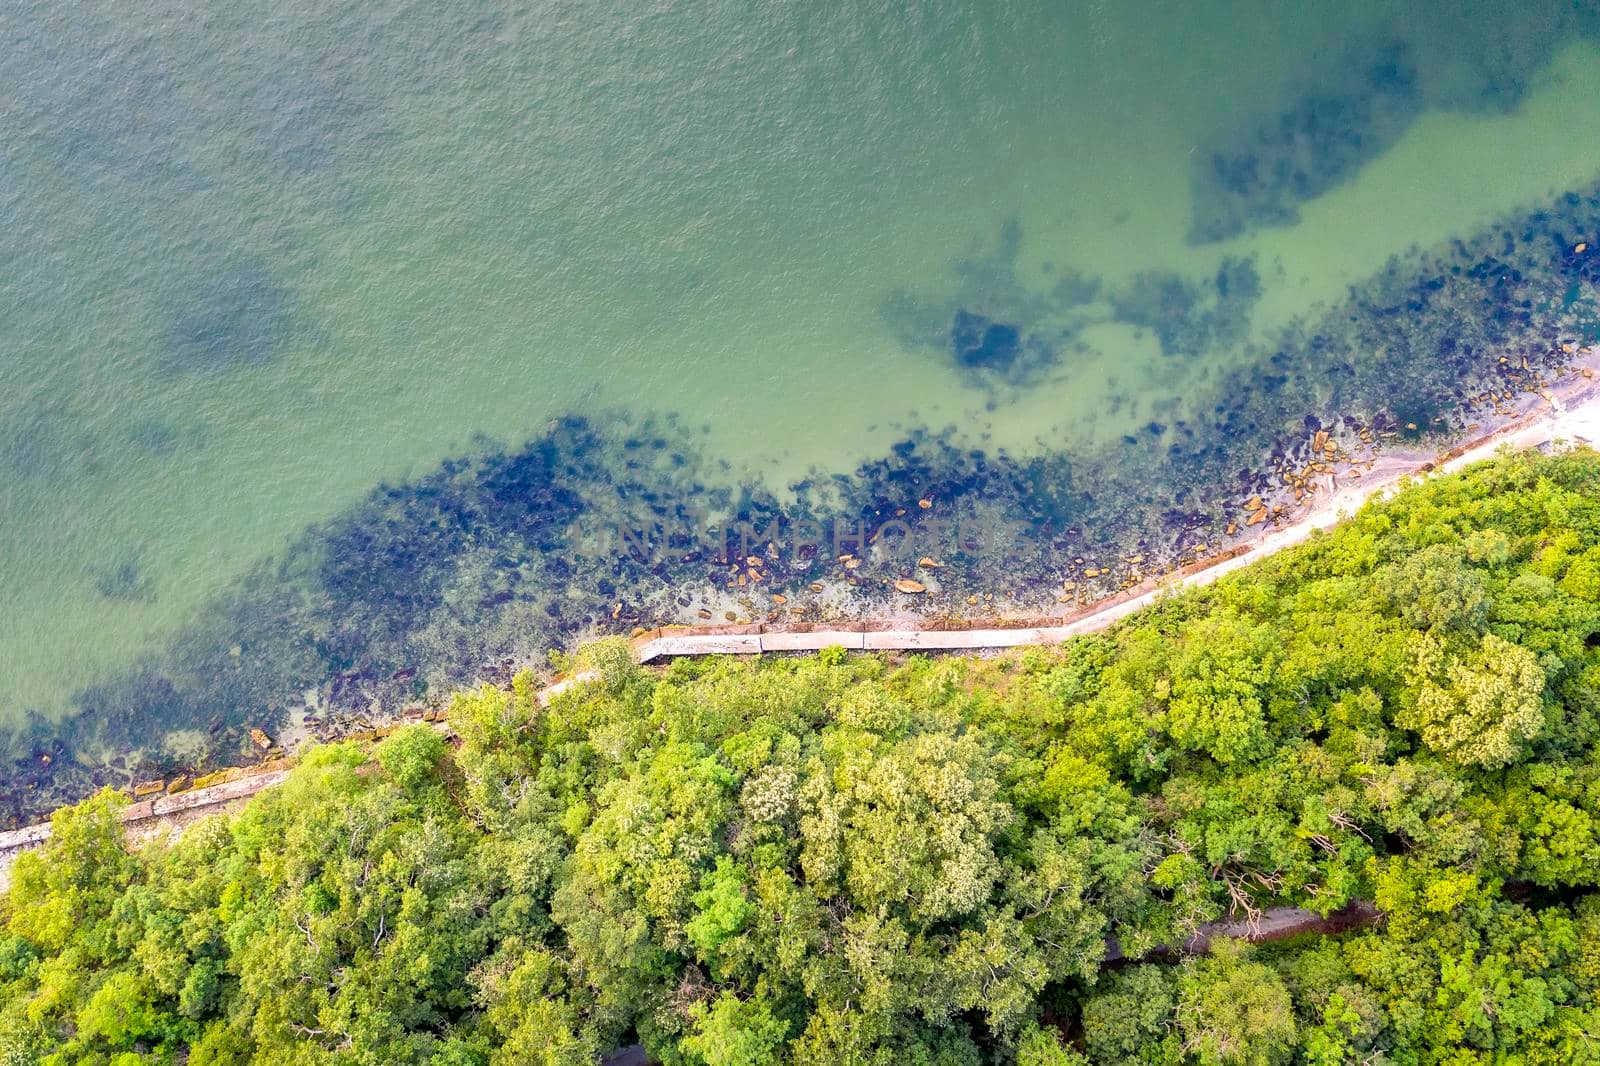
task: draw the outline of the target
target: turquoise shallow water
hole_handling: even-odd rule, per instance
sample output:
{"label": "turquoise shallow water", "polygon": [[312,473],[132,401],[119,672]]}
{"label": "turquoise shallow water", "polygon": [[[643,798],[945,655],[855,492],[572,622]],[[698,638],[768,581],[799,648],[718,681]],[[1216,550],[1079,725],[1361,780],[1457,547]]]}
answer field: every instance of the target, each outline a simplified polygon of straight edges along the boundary
{"label": "turquoise shallow water", "polygon": [[[1075,529],[1111,512],[1127,519],[1106,543],[1206,509],[1304,413],[1436,405],[1485,363],[1489,346],[1579,330],[1593,303],[1593,272],[1573,257],[1600,165],[1600,20],[1590,2],[1292,5],[1258,3],[738,4],[202,4],[14,3],[0,14],[0,658],[0,722],[16,725],[20,767],[54,743],[96,768],[111,750],[194,751],[254,715],[338,700],[343,677],[396,676],[417,692],[599,624],[643,580],[654,598],[618,614],[643,621],[709,604],[674,571],[582,578],[502,503],[531,485],[609,506],[720,489],[791,502],[845,474],[851,503],[905,504],[936,481],[954,495],[1004,469],[997,509],[1018,505],[1019,550],[1037,570],[1087,551],[1037,535],[1041,514]],[[1481,282],[1483,255],[1519,259],[1518,300],[1428,287],[1429,272]],[[909,471],[897,443],[949,428],[953,450]],[[544,455],[499,488],[482,457]],[[1419,342],[1406,307],[1450,331]],[[663,445],[641,466],[624,445],[630,436]],[[1233,412],[1233,398],[1259,392],[1275,406]],[[556,420],[588,416],[593,439]]]}

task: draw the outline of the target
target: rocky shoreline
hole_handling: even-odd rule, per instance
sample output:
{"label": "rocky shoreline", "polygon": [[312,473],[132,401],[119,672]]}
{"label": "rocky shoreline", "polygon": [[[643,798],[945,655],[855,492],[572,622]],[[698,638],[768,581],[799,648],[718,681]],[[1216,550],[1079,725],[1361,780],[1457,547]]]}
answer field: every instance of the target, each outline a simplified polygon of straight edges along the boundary
{"label": "rocky shoreline", "polygon": [[[679,655],[784,653],[834,646],[871,651],[977,651],[1058,642],[1072,636],[1102,630],[1178,588],[1199,586],[1296,544],[1357,510],[1362,504],[1392,493],[1410,477],[1459,470],[1502,451],[1600,442],[1600,347],[1577,351],[1559,381],[1541,381],[1527,392],[1539,401],[1492,432],[1428,459],[1387,456],[1380,462],[1375,436],[1356,433],[1370,448],[1371,458],[1354,458],[1323,430],[1315,435],[1305,476],[1284,478],[1286,491],[1245,501],[1243,509],[1260,520],[1245,519],[1237,544],[1155,566],[1149,576],[1131,562],[1116,592],[1048,616],[974,618],[900,610],[875,619],[815,621],[775,612],[761,622],[737,618],[732,624],[634,627],[630,634],[636,654],[645,664]],[[283,778],[291,751],[307,740],[377,740],[408,720],[443,724],[443,713],[436,702],[431,706],[413,704],[386,721],[303,719],[278,739],[253,726],[248,733],[262,760],[254,765],[225,768],[197,778],[186,773],[134,783],[128,790],[133,803],[123,814],[129,825],[175,827],[188,822],[194,812],[240,801]],[[0,885],[12,856],[49,838],[48,826],[42,823],[0,834]],[[554,680],[537,694],[544,704],[586,675]],[[898,605],[918,601],[931,590],[919,582],[913,591],[900,581]],[[742,562],[746,573],[767,562],[751,555]],[[1348,462],[1342,487],[1333,462]],[[1353,483],[1350,474],[1364,471],[1370,476]]]}
{"label": "rocky shoreline", "polygon": [[[1282,332],[1248,369],[1220,372],[1188,411],[1097,451],[1020,457],[975,447],[952,432],[914,431],[886,454],[848,473],[818,473],[779,496],[762,485],[740,483],[696,448],[696,431],[672,419],[640,422],[619,416],[560,420],[523,448],[449,460],[430,476],[376,490],[364,504],[306,534],[211,605],[166,651],[78,693],[65,722],[33,717],[8,743],[0,823],[21,824],[98,786],[204,773],[257,750],[250,732],[327,738],[361,731],[472,681],[505,682],[520,666],[549,667],[550,653],[587,636],[673,624],[809,622],[894,617],[980,621],[1074,611],[1281,527],[1335,490],[1430,461],[1441,447],[1481,436],[1548,403],[1545,394],[1580,380],[1600,327],[1600,186],[1566,195],[1444,248],[1407,257],[1353,289],[1348,299]],[[643,551],[593,540],[597,529],[633,530],[643,542],[694,526],[707,515],[756,530],[758,539],[723,552],[672,542]],[[758,538],[777,516],[825,529],[893,530],[912,550],[889,554],[883,542],[819,543],[784,552]]]}

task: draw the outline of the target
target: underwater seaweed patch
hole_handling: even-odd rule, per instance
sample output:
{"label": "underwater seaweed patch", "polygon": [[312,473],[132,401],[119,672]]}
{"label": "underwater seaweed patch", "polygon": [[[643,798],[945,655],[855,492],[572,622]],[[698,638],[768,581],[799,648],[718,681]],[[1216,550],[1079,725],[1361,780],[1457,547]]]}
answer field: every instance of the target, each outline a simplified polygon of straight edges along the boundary
{"label": "underwater seaweed patch", "polygon": [[73,435],[77,420],[65,404],[58,401],[35,400],[11,418],[0,423],[0,466],[13,477],[23,482],[48,483],[68,478],[76,471],[81,455],[81,444]]}
{"label": "underwater seaweed patch", "polygon": [[1186,239],[1192,244],[1212,243],[1236,236],[1250,227],[1292,225],[1299,219],[1298,205],[1323,194],[1352,177],[1359,168],[1395,143],[1424,107],[1414,56],[1405,42],[1389,40],[1343,63],[1330,64],[1328,71],[1356,70],[1358,74],[1349,84],[1308,86],[1289,107],[1246,128],[1222,132],[1217,141],[1201,149],[1191,183],[1194,216]]}
{"label": "underwater seaweed patch", "polygon": [[175,454],[179,446],[179,433],[170,423],[156,419],[143,419],[130,428],[127,434],[128,443],[140,451],[155,457],[167,457]]}
{"label": "underwater seaweed patch", "polygon": [[956,355],[957,362],[966,367],[996,370],[1003,373],[1011,368],[1021,352],[1022,335],[1018,327],[1009,323],[999,322],[964,309],[958,309],[951,330],[951,343]]}
{"label": "underwater seaweed patch", "polygon": [[1600,41],[1600,15],[1591,0],[1526,0],[1509,16],[1504,4],[1459,4],[1429,20],[1429,33],[1362,41],[1317,67],[1283,105],[1219,130],[1200,147],[1191,178],[1192,212],[1188,243],[1203,244],[1229,239],[1253,228],[1295,224],[1301,205],[1345,183],[1404,136],[1417,117],[1430,108],[1477,113],[1509,113],[1517,108],[1560,48],[1577,38]]}
{"label": "underwater seaweed patch", "polygon": [[1250,316],[1263,290],[1254,257],[1224,256],[1213,275],[1200,281],[1167,271],[1144,272],[1118,288],[1108,289],[1101,282],[1067,270],[1046,287],[1028,286],[1017,275],[1022,229],[1013,219],[1002,226],[994,252],[958,258],[951,269],[959,284],[948,300],[918,299],[905,292],[894,293],[882,306],[882,313],[908,349],[941,354],[980,385],[1026,387],[1081,344],[1077,336],[1086,326],[1109,320],[1154,333],[1165,355],[1196,356],[1215,347],[1241,345],[1248,335]]}
{"label": "underwater seaweed patch", "polygon": [[155,598],[155,590],[153,581],[136,557],[126,557],[107,567],[98,569],[94,574],[94,586],[98,594],[108,600],[128,602],[149,602]]}
{"label": "underwater seaweed patch", "polygon": [[1026,387],[1059,364],[1073,348],[1080,330],[1093,319],[1082,310],[1099,296],[1100,282],[1072,271],[1062,272],[1049,287],[1029,286],[1017,273],[1023,235],[1020,223],[1014,216],[1001,224],[993,249],[976,249],[952,262],[953,291],[941,299],[900,291],[890,294],[880,305],[880,315],[906,349],[945,358],[979,387]]}
{"label": "underwater seaweed patch", "polygon": [[1429,106],[1473,113],[1508,113],[1520,106],[1541,72],[1558,50],[1575,38],[1595,37],[1596,7],[1590,0],[1525,0],[1512,10],[1491,0],[1481,0],[1454,8],[1449,32],[1423,34],[1418,43],[1418,57]]}
{"label": "underwater seaweed patch", "polygon": [[238,93],[238,99],[224,100],[224,110],[243,125],[252,137],[284,171],[294,176],[319,175],[338,170],[338,153],[349,148],[369,149],[387,142],[394,134],[383,126],[372,107],[361,98],[344,71],[324,72],[306,63],[301,56],[279,62]]}
{"label": "underwater seaweed patch", "polygon": [[1169,272],[1146,272],[1136,276],[1128,285],[1109,294],[1114,321],[1150,330],[1157,336],[1163,355],[1196,356],[1216,346],[1240,345],[1248,334],[1251,313],[1261,294],[1261,283],[1253,258],[1226,257],[1213,277],[1202,284]]}

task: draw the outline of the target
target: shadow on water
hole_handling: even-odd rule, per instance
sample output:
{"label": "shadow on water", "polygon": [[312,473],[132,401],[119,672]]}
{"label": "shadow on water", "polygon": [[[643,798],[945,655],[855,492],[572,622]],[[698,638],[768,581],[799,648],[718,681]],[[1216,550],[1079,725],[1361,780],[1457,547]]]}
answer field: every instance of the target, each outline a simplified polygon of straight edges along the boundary
{"label": "shadow on water", "polygon": [[[1561,366],[1563,343],[1600,340],[1600,189],[1589,187],[1438,249],[1400,259],[1353,289],[1348,300],[1286,329],[1245,368],[1223,373],[1200,404],[1205,426],[1176,415],[1101,450],[1023,458],[966,446],[949,432],[918,431],[855,471],[815,472],[780,509],[787,521],[850,530],[903,522],[910,555],[884,558],[850,541],[857,568],[842,567],[837,543],[769,551],[762,533],[781,505],[757,484],[713,487],[718,469],[696,450],[695,435],[673,420],[641,423],[621,415],[561,421],[521,448],[484,445],[414,481],[381,487],[339,518],[306,531],[280,558],[263,562],[158,656],[75,697],[76,714],[57,726],[35,719],[9,744],[8,818],[23,819],[105,781],[120,783],[182,762],[235,761],[249,750],[248,727],[276,728],[309,705],[314,729],[335,732],[357,726],[372,712],[479,679],[495,680],[584,634],[714,615],[803,618],[816,609],[811,583],[825,579],[845,594],[838,611],[880,612],[893,596],[886,583],[913,571],[922,550],[946,563],[927,609],[961,613],[989,599],[1027,611],[1051,607],[1063,581],[1082,581],[1088,567],[1134,549],[1161,558],[1217,533],[1241,498],[1270,489],[1273,462],[1303,456],[1311,432],[1361,423],[1459,434],[1475,417],[1474,396],[1507,389],[1514,366]],[[1235,262],[1199,291],[1169,296],[1158,280],[1156,305],[1221,330],[1252,297],[1251,270]],[[749,521],[752,537],[724,559],[703,543],[665,540],[669,531],[693,529],[701,511]],[[605,528],[634,530],[662,551],[637,551],[590,536]],[[140,586],[136,564],[109,574],[110,593]],[[767,557],[750,581],[745,553]],[[1032,296],[1012,292],[1011,315]],[[1006,348],[1009,333],[979,343]]]}

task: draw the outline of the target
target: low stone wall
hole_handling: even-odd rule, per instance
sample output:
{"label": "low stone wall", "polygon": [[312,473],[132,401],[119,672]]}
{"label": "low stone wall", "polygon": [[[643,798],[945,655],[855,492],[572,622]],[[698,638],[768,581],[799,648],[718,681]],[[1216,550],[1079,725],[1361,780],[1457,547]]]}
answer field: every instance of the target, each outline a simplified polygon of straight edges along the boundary
{"label": "low stone wall", "polygon": [[[228,779],[212,785],[135,802],[120,812],[125,831],[134,840],[165,828],[179,828],[207,816],[235,809],[257,793],[280,783],[288,776],[289,768],[263,768],[233,771]],[[11,868],[17,855],[41,846],[52,837],[51,825],[43,823],[0,834],[0,892],[9,889]]]}

